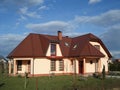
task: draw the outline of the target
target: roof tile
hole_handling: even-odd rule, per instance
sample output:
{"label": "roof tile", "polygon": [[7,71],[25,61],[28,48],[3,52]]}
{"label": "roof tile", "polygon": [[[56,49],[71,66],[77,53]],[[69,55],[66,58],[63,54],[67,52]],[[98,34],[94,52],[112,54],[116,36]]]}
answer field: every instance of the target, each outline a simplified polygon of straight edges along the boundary
{"label": "roof tile", "polygon": [[89,43],[89,41],[96,41],[100,43],[102,45],[109,57],[111,57],[111,55],[105,46],[100,39],[92,34],[88,34],[72,38],[68,37],[63,37],[62,40],[59,41],[58,38],[58,36],[45,35],[41,34],[30,34],[13,50],[8,56],[8,58],[15,57],[46,57],[46,54],[50,43],[59,43],[60,45],[60,47],[63,57],[75,57],[80,56],[78,57],[86,56],[99,57],[103,57],[104,55],[102,53]]}

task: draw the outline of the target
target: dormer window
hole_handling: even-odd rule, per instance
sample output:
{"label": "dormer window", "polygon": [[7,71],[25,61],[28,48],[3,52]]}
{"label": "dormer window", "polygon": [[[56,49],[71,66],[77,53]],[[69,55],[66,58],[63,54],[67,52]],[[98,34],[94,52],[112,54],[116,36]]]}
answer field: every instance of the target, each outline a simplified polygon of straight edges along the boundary
{"label": "dormer window", "polygon": [[65,44],[65,46],[69,47],[69,45],[66,41]]}
{"label": "dormer window", "polygon": [[73,47],[73,49],[76,49],[77,48],[77,44],[76,43]]}
{"label": "dormer window", "polygon": [[56,56],[56,44],[55,43],[51,43],[51,56]]}

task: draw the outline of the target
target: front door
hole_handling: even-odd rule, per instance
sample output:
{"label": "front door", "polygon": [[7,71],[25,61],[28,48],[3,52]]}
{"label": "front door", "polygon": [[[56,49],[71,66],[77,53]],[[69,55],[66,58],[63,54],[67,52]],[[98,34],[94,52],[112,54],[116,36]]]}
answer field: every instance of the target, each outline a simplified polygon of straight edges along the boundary
{"label": "front door", "polygon": [[84,70],[83,61],[79,61],[79,74],[83,74],[84,72]]}

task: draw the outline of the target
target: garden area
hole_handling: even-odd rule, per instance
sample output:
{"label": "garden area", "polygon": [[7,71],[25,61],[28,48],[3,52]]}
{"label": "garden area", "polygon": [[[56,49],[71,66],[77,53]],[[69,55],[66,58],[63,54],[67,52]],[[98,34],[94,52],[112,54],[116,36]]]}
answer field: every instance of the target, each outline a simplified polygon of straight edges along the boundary
{"label": "garden area", "polygon": [[56,76],[48,77],[50,76],[40,77],[35,77],[27,78],[19,76],[15,77],[11,77],[6,75],[0,75],[0,90],[120,90],[120,79],[116,78],[104,78],[106,79],[97,78],[90,76],[89,77],[77,76],[72,75],[70,76],[65,75],[63,76]]}

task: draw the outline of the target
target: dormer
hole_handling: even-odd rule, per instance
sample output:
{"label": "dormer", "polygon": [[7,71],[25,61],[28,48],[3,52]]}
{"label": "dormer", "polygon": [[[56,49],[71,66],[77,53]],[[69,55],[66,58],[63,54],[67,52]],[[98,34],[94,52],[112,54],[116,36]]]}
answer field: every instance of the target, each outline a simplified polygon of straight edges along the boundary
{"label": "dormer", "polygon": [[57,57],[62,56],[62,55],[59,43],[50,43],[48,48],[46,56]]}

